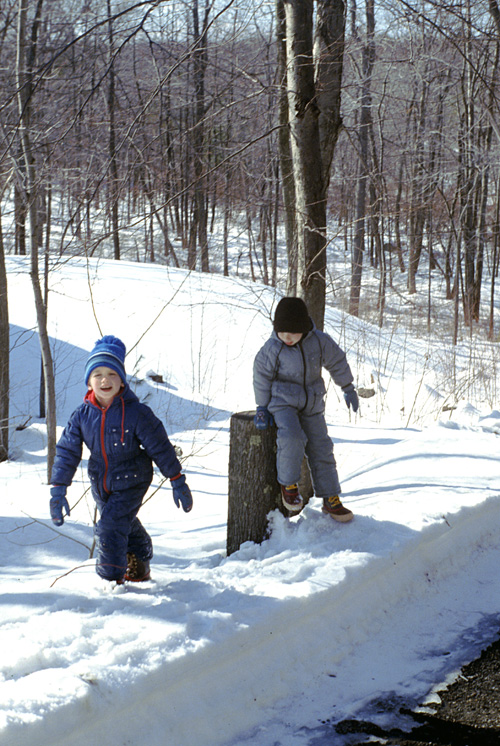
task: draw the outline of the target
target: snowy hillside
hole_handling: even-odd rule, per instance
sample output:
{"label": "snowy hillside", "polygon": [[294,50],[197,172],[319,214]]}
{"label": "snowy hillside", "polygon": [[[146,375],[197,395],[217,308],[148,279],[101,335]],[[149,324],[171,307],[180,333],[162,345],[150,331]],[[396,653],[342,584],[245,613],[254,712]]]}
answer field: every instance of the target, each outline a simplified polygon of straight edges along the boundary
{"label": "snowy hillside", "polygon": [[58,394],[58,425],[61,429],[84,395],[83,366],[96,338],[109,333],[122,337],[129,351],[126,361],[131,387],[164,421],[172,441],[180,446],[195,505],[188,516],[175,508],[169,488],[158,473],[139,516],[153,536],[155,552],[150,583],[113,587],[96,576],[91,556],[93,509],[84,462],[68,494],[72,515],[59,530],[49,520],[44,423],[37,419],[39,356],[28,264],[24,257],[8,257],[11,371],[12,460],[0,465],[2,598],[0,678],[0,746],[314,746],[351,744],[356,737],[337,734],[336,724],[351,717],[387,724],[401,723],[398,707],[423,702],[436,682],[445,680],[497,633],[500,592],[498,535],[500,531],[499,411],[497,402],[497,346],[465,345],[454,351],[437,340],[419,341],[396,329],[386,333],[328,308],[325,329],[345,348],[359,386],[374,388],[376,396],[362,401],[360,414],[351,417],[336,387],[330,383],[326,410],[346,503],[356,514],[352,524],[340,525],[323,515],[316,499],[294,520],[273,513],[271,538],[261,545],[246,544],[228,559],[225,555],[230,414],[253,408],[252,360],[270,332],[275,297],[271,289],[217,276],[127,262],[70,260],[52,268],[49,316]]}

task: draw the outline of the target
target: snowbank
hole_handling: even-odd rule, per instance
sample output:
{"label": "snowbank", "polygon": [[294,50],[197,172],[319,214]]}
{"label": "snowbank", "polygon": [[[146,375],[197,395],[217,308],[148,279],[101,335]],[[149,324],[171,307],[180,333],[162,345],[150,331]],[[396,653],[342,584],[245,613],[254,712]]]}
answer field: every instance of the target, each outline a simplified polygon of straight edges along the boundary
{"label": "snowbank", "polygon": [[[194,275],[178,270],[124,263],[71,261],[53,270],[50,320],[56,363],[60,428],[83,395],[81,375],[86,356],[101,332],[121,335],[128,347],[127,368],[137,392],[163,417],[174,441],[182,447],[196,506],[190,515],[178,514],[168,488],[156,482],[140,516],[154,537],[153,581],[113,588],[95,575],[91,557],[93,507],[88,497],[85,470],[80,471],[70,491],[71,517],[59,531],[49,521],[44,426],[36,417],[38,358],[26,264],[18,257],[9,259],[9,288],[12,341],[13,419],[25,428],[12,434],[14,459],[0,466],[4,510],[0,522],[3,578],[0,683],[0,745],[57,746],[148,744],[152,746],[263,746],[349,743],[334,731],[337,721],[356,716],[384,722],[397,716],[386,703],[421,701],[432,686],[473,656],[496,627],[500,515],[498,440],[500,413],[466,402],[442,422],[434,410],[424,428],[401,425],[415,401],[423,418],[432,398],[420,399],[423,362],[417,346],[403,355],[393,341],[377,343],[385,362],[368,345],[358,370],[391,371],[374,400],[363,401],[360,415],[352,420],[332,385],[329,392],[327,413],[347,505],[356,513],[353,523],[341,526],[322,513],[314,498],[299,517],[289,520],[273,513],[271,538],[261,545],[246,544],[228,559],[225,554],[228,435],[230,412],[252,408],[251,360],[268,335],[273,292],[219,277]],[[346,347],[355,350],[360,327],[366,339],[381,333],[329,311],[330,332],[342,326]],[[162,377],[156,383],[147,375],[153,371]],[[401,415],[401,397],[405,397],[406,415]]]}

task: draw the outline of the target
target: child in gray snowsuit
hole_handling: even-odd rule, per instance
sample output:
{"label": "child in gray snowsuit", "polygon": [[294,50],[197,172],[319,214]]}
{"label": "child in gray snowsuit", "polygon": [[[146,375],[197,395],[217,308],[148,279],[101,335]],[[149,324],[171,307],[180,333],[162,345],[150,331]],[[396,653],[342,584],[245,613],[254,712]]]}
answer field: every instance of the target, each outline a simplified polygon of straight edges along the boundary
{"label": "child in gray snowsuit", "polygon": [[315,495],[323,498],[323,511],[331,515],[336,521],[347,522],[353,518],[352,512],[343,506],[339,498],[341,490],[331,440],[328,434],[324,414],[326,389],[321,373],[324,366],[336,384],[342,388],[347,406],[357,412],[360,403],[353,382],[353,377],[344,352],[329,335],[317,329],[309,316],[306,304],[301,298],[285,297],[280,300],[275,312],[273,333],[257,354],[254,363],[254,387],[257,409],[254,421],[257,429],[266,429],[274,420],[277,427],[277,472],[284,506],[293,513],[299,513],[304,504],[298,489],[298,484],[304,452],[308,461]]}

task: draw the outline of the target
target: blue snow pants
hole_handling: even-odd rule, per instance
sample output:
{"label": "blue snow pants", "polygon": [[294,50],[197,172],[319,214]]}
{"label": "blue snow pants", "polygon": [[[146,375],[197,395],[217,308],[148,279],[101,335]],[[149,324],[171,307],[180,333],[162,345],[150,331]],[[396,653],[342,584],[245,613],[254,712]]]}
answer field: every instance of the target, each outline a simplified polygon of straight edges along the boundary
{"label": "blue snow pants", "polygon": [[107,580],[118,580],[122,578],[127,568],[127,552],[134,553],[140,560],[150,560],[153,555],[153,547],[151,538],[137,517],[143,499],[150,485],[150,481],[135,484],[129,488],[109,493],[99,494],[94,486],[92,491],[100,516],[95,528],[97,551],[96,571],[99,576]]}
{"label": "blue snow pants", "polygon": [[283,485],[290,485],[299,481],[303,458],[305,452],[310,470],[314,492],[317,497],[326,497],[340,494],[341,490],[336,464],[333,452],[333,443],[328,434],[324,413],[304,414],[294,407],[280,407],[272,410],[277,428],[277,470],[278,482]]}

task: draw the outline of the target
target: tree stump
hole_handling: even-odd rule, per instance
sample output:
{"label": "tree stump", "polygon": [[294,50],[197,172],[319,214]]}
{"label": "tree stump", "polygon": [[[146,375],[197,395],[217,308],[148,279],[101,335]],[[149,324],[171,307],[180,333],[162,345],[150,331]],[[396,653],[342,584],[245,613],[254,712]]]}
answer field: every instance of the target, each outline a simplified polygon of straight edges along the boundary
{"label": "tree stump", "polygon": [[[227,555],[237,551],[243,542],[250,541],[260,543],[269,536],[267,514],[278,508],[286,517],[290,515],[281,502],[280,487],[277,480],[276,463],[276,425],[263,430],[257,430],[253,422],[255,411],[235,413],[231,418],[230,427],[230,441],[228,489]],[[301,479],[299,487],[306,503],[313,494],[307,464],[303,463],[302,468]]]}
{"label": "tree stump", "polygon": [[260,543],[267,537],[267,514],[279,506],[280,488],[277,481],[276,466],[276,427],[272,426],[264,430],[257,430],[253,424],[254,412],[241,412],[233,415],[230,422],[230,441],[228,490],[227,555],[237,551],[242,543],[249,541]]}

